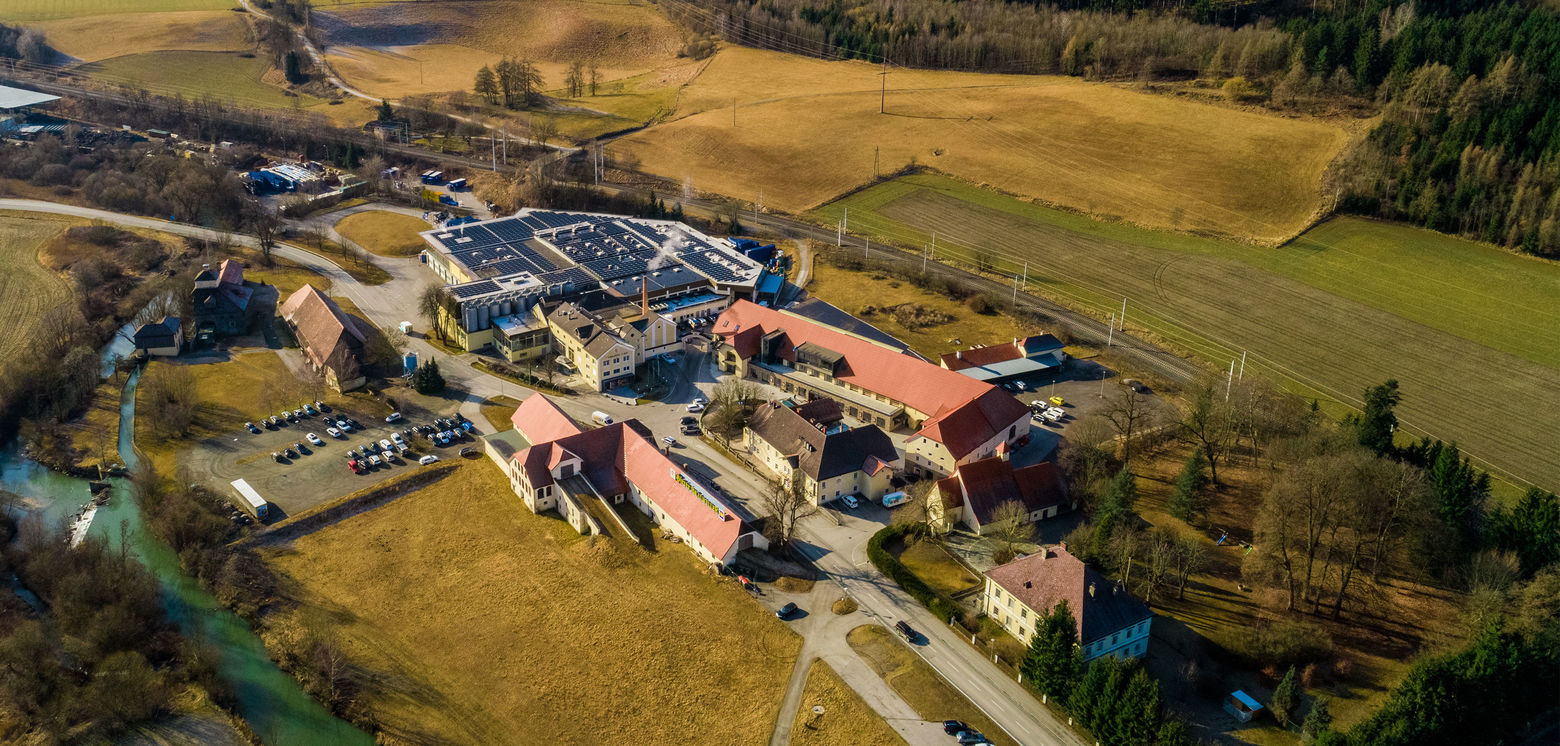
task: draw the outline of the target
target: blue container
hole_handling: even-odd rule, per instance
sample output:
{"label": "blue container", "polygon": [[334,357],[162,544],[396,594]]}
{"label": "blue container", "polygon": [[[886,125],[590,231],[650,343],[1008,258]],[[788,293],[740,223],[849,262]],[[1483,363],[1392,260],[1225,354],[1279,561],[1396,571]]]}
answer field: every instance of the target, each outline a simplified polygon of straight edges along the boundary
{"label": "blue container", "polygon": [[416,353],[405,353],[403,356],[404,375],[411,375],[416,369],[418,365],[418,357]]}

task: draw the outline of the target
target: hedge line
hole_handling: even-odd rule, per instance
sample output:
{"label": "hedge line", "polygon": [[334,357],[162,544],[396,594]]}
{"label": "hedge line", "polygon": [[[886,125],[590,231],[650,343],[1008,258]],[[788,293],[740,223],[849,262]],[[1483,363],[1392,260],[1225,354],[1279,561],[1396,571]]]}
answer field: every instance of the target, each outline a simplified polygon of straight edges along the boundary
{"label": "hedge line", "polygon": [[892,525],[882,529],[870,538],[867,547],[868,558],[878,570],[893,580],[914,598],[932,611],[941,620],[952,620],[963,616],[963,610],[957,603],[929,586],[888,552],[884,547],[887,542],[902,538],[909,527],[904,525]]}

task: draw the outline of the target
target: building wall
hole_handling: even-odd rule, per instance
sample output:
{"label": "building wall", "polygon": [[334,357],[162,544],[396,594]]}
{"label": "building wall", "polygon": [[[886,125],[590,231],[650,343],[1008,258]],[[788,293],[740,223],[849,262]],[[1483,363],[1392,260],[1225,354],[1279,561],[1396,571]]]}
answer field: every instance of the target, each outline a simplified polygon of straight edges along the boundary
{"label": "building wall", "polygon": [[1150,638],[1152,617],[1148,617],[1131,626],[1094,640],[1085,642],[1083,646],[1085,662],[1108,654],[1123,658],[1137,658],[1146,654]]}
{"label": "building wall", "polygon": [[[1026,646],[1029,642],[1040,616],[1035,610],[1022,603],[991,579],[987,577],[979,609]],[[1113,655],[1124,658],[1136,658],[1146,654],[1151,632],[1152,615],[1128,627],[1111,633],[1094,640],[1082,641],[1082,645],[1085,662],[1106,655]]]}

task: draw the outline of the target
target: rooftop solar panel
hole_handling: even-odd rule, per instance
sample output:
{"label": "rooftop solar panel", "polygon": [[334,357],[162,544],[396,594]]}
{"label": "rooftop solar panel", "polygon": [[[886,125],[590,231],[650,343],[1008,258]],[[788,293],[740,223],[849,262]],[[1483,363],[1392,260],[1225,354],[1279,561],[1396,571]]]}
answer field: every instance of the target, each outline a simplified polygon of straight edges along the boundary
{"label": "rooftop solar panel", "polygon": [[460,285],[453,286],[449,288],[450,292],[458,298],[467,298],[497,291],[501,289],[499,285],[488,280],[481,280],[476,282]]}

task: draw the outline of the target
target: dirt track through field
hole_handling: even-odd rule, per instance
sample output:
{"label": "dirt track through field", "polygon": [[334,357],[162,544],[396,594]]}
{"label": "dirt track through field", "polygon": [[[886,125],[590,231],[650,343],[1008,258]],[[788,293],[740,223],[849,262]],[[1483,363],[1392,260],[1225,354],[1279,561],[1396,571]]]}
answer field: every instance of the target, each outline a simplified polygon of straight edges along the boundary
{"label": "dirt track through field", "polygon": [[[1030,280],[1049,294],[1101,310],[1118,308],[1122,297],[1128,297],[1128,327],[1150,328],[1222,369],[1247,351],[1246,367],[1274,378],[1299,382],[1323,399],[1358,406],[1364,388],[1394,377],[1400,382],[1403,398],[1398,413],[1411,432],[1455,441],[1498,473],[1553,489],[1560,485],[1560,452],[1553,447],[1560,425],[1559,371],[1240,262],[1136,245],[1077,233],[926,190],[916,190],[886,203],[876,213],[894,222],[1030,261]],[[895,230],[888,222],[852,213],[852,226],[864,230]]]}

